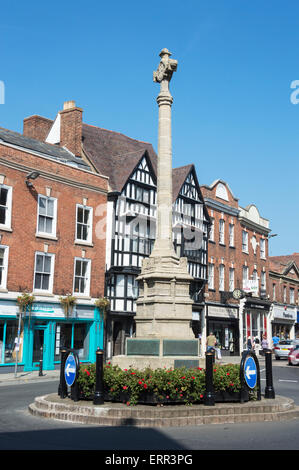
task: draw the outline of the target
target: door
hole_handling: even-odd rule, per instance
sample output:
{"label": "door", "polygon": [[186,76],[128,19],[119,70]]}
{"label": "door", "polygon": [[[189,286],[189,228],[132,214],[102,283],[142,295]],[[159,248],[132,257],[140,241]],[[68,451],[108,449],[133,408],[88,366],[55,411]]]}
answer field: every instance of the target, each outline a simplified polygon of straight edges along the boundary
{"label": "door", "polygon": [[40,361],[40,359],[44,359],[45,347],[45,327],[41,326],[35,326],[34,329],[33,342],[32,363],[33,368],[39,367]]}

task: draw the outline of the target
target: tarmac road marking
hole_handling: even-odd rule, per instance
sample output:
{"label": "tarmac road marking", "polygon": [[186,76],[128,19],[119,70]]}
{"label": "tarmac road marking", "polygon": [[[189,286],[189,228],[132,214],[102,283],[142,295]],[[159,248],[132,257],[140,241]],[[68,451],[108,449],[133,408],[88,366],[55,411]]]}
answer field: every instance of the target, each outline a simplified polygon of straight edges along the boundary
{"label": "tarmac road marking", "polygon": [[288,382],[297,383],[298,381],[297,380],[293,380],[279,379],[279,382]]}

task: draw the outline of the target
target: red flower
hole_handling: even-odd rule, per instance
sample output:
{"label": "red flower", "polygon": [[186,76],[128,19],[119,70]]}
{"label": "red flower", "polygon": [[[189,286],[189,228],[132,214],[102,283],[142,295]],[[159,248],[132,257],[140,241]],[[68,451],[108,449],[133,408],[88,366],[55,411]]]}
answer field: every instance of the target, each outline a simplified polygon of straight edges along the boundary
{"label": "red flower", "polygon": [[147,384],[143,384],[144,389],[148,388],[147,387]]}
{"label": "red flower", "polygon": [[192,379],[194,379],[196,378],[192,376]]}
{"label": "red flower", "polygon": [[203,395],[201,393],[200,398],[203,398]]}
{"label": "red flower", "polygon": [[131,375],[135,375],[136,373],[135,372],[131,372]]}
{"label": "red flower", "polygon": [[137,382],[141,385],[144,383],[141,381]]}
{"label": "red flower", "polygon": [[86,369],[83,371],[86,372],[87,375],[90,376],[90,372]]}
{"label": "red flower", "polygon": [[127,386],[123,386],[123,388],[125,391],[128,387]]}
{"label": "red flower", "polygon": [[169,399],[169,396],[166,396],[166,399]]}
{"label": "red flower", "polygon": [[185,379],[185,376],[184,376],[182,377],[181,378],[181,379]]}
{"label": "red flower", "polygon": [[229,376],[230,374],[228,371],[226,375]]}
{"label": "red flower", "polygon": [[125,404],[128,406],[130,406],[130,402],[129,401]]}

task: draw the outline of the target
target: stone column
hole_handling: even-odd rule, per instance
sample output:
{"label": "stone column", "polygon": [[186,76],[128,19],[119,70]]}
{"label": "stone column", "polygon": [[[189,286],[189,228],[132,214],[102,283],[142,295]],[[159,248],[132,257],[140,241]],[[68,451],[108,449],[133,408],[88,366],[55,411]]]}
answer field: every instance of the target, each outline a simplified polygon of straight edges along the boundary
{"label": "stone column", "polygon": [[137,307],[136,314],[136,336],[171,337],[189,338],[194,336],[190,327],[190,322],[192,318],[192,301],[189,295],[190,282],[193,278],[188,274],[187,258],[179,258],[174,251],[172,233],[172,145],[171,122],[171,108],[173,100],[169,90],[169,83],[173,73],[177,68],[177,61],[169,58],[171,54],[167,49],[163,49],[160,54],[161,60],[158,68],[153,75],[154,81],[160,83],[160,92],[157,98],[159,109],[158,138],[157,202],[157,219],[156,238],[153,250],[149,258],[144,260],[141,273],[138,278],[140,290],[140,295],[136,303]]}
{"label": "stone column", "polygon": [[154,81],[160,83],[160,92],[157,98],[159,109],[158,134],[158,157],[157,180],[157,214],[156,239],[152,256],[168,256],[177,258],[173,249],[172,234],[172,143],[171,120],[171,108],[173,100],[169,90],[169,83],[173,73],[177,67],[177,61],[170,59],[170,53],[167,49],[163,49],[160,54],[161,59],[158,70],[153,75]]}

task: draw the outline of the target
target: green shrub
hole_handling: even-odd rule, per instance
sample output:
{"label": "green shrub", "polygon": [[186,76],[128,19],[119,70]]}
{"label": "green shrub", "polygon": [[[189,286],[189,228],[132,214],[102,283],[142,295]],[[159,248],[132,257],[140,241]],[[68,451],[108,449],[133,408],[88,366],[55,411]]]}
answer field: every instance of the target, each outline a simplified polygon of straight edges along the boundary
{"label": "green shrub", "polygon": [[[142,370],[132,368],[126,369],[122,369],[118,366],[113,366],[109,363],[104,365],[103,377],[104,375],[104,391],[113,399],[117,400],[126,395],[127,404],[135,405],[141,397],[147,394],[154,394],[157,399],[166,402],[181,402],[187,404],[198,403],[202,401],[205,390],[205,370],[199,367],[191,369],[184,368],[170,369],[165,368],[153,370],[149,368]],[[220,391],[239,392],[241,387],[240,380],[240,365],[232,364],[215,365],[213,369],[213,382],[215,392]],[[95,387],[95,364],[83,365],[81,364],[79,372],[78,382],[82,396],[88,399],[92,397]]]}

